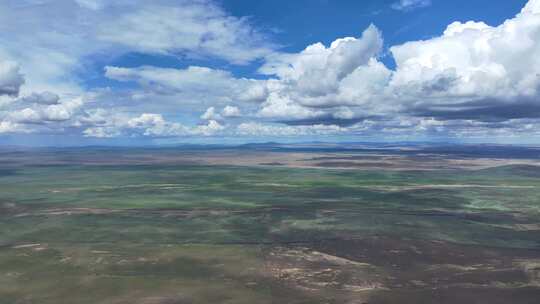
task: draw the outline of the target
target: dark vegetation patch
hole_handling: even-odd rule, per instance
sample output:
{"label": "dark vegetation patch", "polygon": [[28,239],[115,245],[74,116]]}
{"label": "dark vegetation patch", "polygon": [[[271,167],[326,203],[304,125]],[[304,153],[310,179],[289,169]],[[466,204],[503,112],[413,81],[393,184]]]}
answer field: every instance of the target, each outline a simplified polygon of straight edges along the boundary
{"label": "dark vegetation patch", "polygon": [[481,286],[473,287],[464,286],[462,287],[448,288],[444,289],[440,288],[432,290],[424,289],[409,289],[382,291],[373,295],[367,303],[370,304],[392,304],[396,303],[405,304],[430,304],[434,303],[443,304],[468,303],[491,304],[506,304],[510,303],[521,304],[536,304],[540,296],[540,288],[533,287],[513,288],[509,288],[485,287]]}
{"label": "dark vegetation patch", "polygon": [[149,263],[146,263],[142,261],[136,261],[129,263],[123,263],[114,265],[108,269],[109,275],[134,276],[145,276],[150,275],[154,276],[181,277],[186,277],[192,279],[203,279],[215,276],[219,273],[218,270],[207,264],[197,259],[186,257],[175,257],[174,259],[163,261],[153,261]]}
{"label": "dark vegetation patch", "polygon": [[6,177],[13,176],[17,174],[17,170],[15,169],[4,168],[0,168],[0,178],[2,177]]}
{"label": "dark vegetation patch", "polygon": [[348,161],[357,160],[363,161],[368,160],[379,160],[383,158],[385,156],[379,155],[357,155],[353,156],[329,156],[315,157],[307,159],[304,160],[307,161],[331,161],[350,160]]}
{"label": "dark vegetation patch", "polygon": [[271,162],[269,163],[260,163],[260,165],[267,166],[284,166],[285,164],[278,162]]}
{"label": "dark vegetation patch", "polygon": [[509,165],[507,166],[502,166],[491,168],[480,170],[477,172],[488,175],[490,174],[502,176],[517,176],[533,178],[540,178],[540,166],[528,165]]}
{"label": "dark vegetation patch", "polygon": [[377,168],[375,167],[390,168],[395,166],[395,165],[389,162],[355,162],[339,161],[336,161],[332,162],[320,162],[315,164],[315,166],[322,167],[348,168]]}
{"label": "dark vegetation patch", "polygon": [[540,295],[540,289],[534,275],[519,265],[518,261],[536,261],[540,256],[539,251],[508,249],[485,246],[460,245],[447,242],[420,240],[396,237],[376,236],[354,239],[344,236],[329,240],[323,240],[309,244],[295,245],[284,247],[269,247],[266,259],[271,265],[270,270],[285,285],[297,288],[310,288],[311,292],[315,293],[330,289],[334,291],[334,300],[347,295],[347,288],[355,287],[368,290],[368,298],[365,298],[366,292],[352,295],[352,298],[363,303],[432,303],[435,298],[440,299],[442,303],[454,303],[458,299],[463,303],[534,303],[531,298]]}

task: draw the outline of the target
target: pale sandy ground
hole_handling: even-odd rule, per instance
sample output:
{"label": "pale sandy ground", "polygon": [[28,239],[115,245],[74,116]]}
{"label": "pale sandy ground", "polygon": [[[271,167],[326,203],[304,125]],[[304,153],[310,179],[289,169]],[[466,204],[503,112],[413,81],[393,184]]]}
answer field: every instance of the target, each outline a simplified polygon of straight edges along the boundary
{"label": "pale sandy ground", "polygon": [[469,169],[473,170],[506,165],[540,165],[540,158],[534,159],[488,158],[461,157],[441,154],[400,154],[401,149],[394,152],[358,152],[354,153],[344,152],[299,152],[248,150],[224,149],[220,150],[199,150],[193,151],[187,150],[149,151],[102,153],[81,153],[69,155],[52,153],[32,154],[32,157],[16,153],[2,156],[2,162],[7,167],[19,165],[63,165],[67,164],[82,165],[188,165],[192,164],[211,165],[256,166],[279,166],[299,168],[320,168],[368,170],[380,169],[389,170],[430,170],[453,169]]}
{"label": "pale sandy ground", "polygon": [[[445,158],[434,156],[416,157],[376,154],[363,155],[359,154],[329,153],[299,153],[277,152],[251,152],[246,154],[236,153],[227,153],[213,154],[213,153],[194,155],[183,155],[182,160],[198,163],[216,165],[261,166],[280,166],[302,168],[324,168],[357,169],[414,170],[459,169],[469,169],[474,170],[507,165],[540,165],[540,161],[535,159],[522,159],[516,160],[489,158],[473,158],[467,159],[449,158]],[[363,158],[361,159],[350,159],[355,157]]]}

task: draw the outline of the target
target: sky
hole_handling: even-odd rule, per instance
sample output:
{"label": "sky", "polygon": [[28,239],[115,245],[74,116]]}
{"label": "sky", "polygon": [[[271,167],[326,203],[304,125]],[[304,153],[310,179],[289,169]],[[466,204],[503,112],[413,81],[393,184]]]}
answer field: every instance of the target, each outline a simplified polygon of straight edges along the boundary
{"label": "sky", "polygon": [[0,145],[68,146],[73,145],[164,145],[180,143],[215,143],[337,141],[413,141],[539,144],[540,137],[540,0],[294,0],[215,0],[0,0]]}

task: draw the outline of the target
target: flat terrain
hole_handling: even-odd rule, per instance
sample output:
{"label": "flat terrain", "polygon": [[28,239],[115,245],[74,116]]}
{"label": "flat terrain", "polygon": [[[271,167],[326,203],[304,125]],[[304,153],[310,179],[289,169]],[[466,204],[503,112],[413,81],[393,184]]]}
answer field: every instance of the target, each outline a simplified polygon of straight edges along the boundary
{"label": "flat terrain", "polygon": [[97,148],[34,149],[0,148],[0,304],[31,304],[98,303],[123,304],[242,303],[415,303],[537,303],[540,298],[540,150],[535,148],[494,146],[373,146],[354,144],[342,146],[317,144],[295,145],[262,144],[237,147],[191,147],[150,149]]}

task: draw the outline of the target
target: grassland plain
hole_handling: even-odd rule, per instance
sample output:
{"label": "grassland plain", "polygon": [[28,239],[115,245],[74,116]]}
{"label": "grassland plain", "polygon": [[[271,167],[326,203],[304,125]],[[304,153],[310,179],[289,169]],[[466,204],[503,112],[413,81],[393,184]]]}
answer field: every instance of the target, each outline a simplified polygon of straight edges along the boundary
{"label": "grassland plain", "polygon": [[[55,303],[142,303],[458,303],[536,303],[540,297],[540,171],[536,154],[470,155],[443,153],[439,150],[419,153],[382,151],[272,150],[263,154],[258,150],[213,149],[203,153],[187,149],[113,150],[94,149],[78,150],[2,151],[0,169],[0,303]],[[247,165],[241,167],[241,155],[252,155]],[[350,166],[343,162],[364,163],[371,160],[368,166]],[[231,155],[232,165],[224,165],[223,155]],[[409,170],[416,163],[423,163],[424,170]],[[425,168],[425,160],[438,164]],[[290,159],[297,159],[301,166],[292,165]]]}

